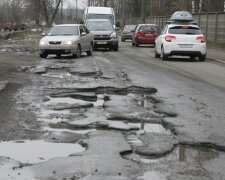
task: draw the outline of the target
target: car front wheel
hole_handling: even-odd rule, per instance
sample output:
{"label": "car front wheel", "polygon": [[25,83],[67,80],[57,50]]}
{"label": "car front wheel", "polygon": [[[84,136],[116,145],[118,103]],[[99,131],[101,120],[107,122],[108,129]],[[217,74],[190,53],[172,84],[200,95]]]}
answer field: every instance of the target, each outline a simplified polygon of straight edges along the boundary
{"label": "car front wheel", "polygon": [[76,50],[76,53],[72,55],[75,57],[78,58],[82,57],[81,56],[81,48],[79,44]]}
{"label": "car front wheel", "polygon": [[46,53],[40,53],[40,57],[43,58],[47,58],[48,54]]}
{"label": "car front wheel", "polygon": [[160,53],[159,55],[155,49],[155,58],[160,58]]}
{"label": "car front wheel", "polygon": [[168,55],[165,54],[164,49],[162,46],[161,57],[161,59],[164,61],[168,59]]}
{"label": "car front wheel", "polygon": [[89,51],[86,52],[88,56],[91,56],[93,53],[93,45],[91,43]]}
{"label": "car front wheel", "polygon": [[113,48],[114,51],[118,51],[119,47],[118,48],[118,44],[116,45],[114,45]]}
{"label": "car front wheel", "polygon": [[137,42],[135,42],[135,47],[138,47],[139,45],[139,43]]}

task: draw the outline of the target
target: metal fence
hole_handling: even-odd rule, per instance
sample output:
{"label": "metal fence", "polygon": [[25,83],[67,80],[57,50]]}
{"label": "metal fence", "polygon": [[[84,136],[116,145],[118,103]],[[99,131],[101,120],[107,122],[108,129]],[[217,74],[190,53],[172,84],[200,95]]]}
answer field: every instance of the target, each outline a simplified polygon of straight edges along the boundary
{"label": "metal fence", "polygon": [[0,31],[0,39],[6,39],[10,37],[10,35],[21,33],[27,32],[27,30],[19,30],[17,31],[5,31],[7,32]]}
{"label": "metal fence", "polygon": [[[225,43],[225,14],[224,12],[218,13],[219,12],[215,13],[211,13],[193,14],[193,16],[194,22],[198,23],[198,24],[206,38],[208,42]],[[169,20],[170,17],[162,16],[157,16],[155,17],[148,17],[145,19],[145,23],[149,23],[156,24],[160,27],[161,31],[165,25],[165,21]],[[126,19],[126,24],[135,24],[142,23],[141,18],[142,17],[134,17]]]}

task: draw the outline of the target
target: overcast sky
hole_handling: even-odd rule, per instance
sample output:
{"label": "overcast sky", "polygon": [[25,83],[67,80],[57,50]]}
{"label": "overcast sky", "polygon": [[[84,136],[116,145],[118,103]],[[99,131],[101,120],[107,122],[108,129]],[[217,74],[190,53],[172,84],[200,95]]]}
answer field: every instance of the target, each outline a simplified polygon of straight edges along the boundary
{"label": "overcast sky", "polygon": [[[87,5],[87,1],[89,0],[77,0],[78,6],[78,8],[82,8],[83,10]],[[67,8],[65,7],[69,5],[66,5],[67,4],[70,4],[71,7],[76,7],[76,0],[66,0],[69,2],[64,5],[66,6],[64,7]]]}

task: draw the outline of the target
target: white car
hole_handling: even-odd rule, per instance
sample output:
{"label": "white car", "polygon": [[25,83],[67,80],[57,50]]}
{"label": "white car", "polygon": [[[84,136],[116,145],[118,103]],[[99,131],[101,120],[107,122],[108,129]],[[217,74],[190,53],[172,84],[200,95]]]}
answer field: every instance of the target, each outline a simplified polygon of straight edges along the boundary
{"label": "white car", "polygon": [[39,45],[40,56],[41,58],[45,58],[50,54],[54,54],[58,57],[61,57],[62,54],[71,54],[75,56],[76,57],[80,57],[82,53],[82,52],[86,52],[88,56],[92,55],[93,51],[93,46],[94,38],[93,36],[84,25],[78,24],[63,24],[59,25],[54,25],[48,33],[40,40]]}
{"label": "white car", "polygon": [[201,61],[205,61],[206,57],[206,41],[204,36],[200,29],[197,25],[189,24],[184,24],[167,24],[160,36],[157,37],[155,41],[155,57],[159,59],[161,55],[162,60],[166,60],[169,56],[177,55],[182,56],[189,56],[192,60],[196,57],[198,57],[200,62]]}

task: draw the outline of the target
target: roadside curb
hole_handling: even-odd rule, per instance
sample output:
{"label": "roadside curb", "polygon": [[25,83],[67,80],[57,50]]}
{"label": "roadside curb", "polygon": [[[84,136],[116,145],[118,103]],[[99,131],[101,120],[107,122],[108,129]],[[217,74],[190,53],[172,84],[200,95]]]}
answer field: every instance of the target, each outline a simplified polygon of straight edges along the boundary
{"label": "roadside curb", "polygon": [[208,57],[205,58],[213,61],[216,61],[220,63],[225,64],[225,61],[219,59]]}

